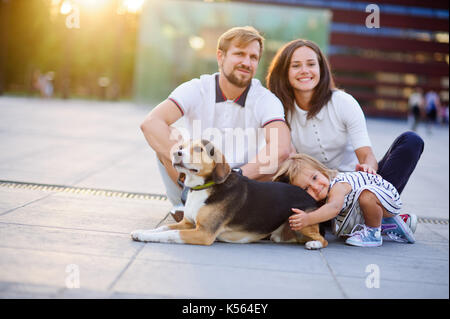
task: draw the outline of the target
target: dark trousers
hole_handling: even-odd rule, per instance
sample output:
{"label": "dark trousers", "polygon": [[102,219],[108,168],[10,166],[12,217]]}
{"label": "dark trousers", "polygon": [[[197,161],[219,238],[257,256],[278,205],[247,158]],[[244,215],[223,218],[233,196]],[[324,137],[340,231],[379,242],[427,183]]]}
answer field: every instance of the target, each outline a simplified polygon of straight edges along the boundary
{"label": "dark trousers", "polygon": [[414,132],[408,131],[398,136],[387,152],[378,164],[378,169],[377,173],[392,184],[397,190],[401,194],[417,164],[424,149],[424,142],[420,136]]}

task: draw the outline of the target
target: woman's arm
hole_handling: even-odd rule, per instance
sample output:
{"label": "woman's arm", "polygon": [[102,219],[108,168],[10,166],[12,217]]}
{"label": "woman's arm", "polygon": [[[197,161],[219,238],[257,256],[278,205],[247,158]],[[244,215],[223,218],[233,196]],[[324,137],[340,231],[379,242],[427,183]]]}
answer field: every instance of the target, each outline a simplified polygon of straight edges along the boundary
{"label": "woman's arm", "polygon": [[365,116],[358,102],[349,94],[340,94],[341,98],[337,107],[341,121],[347,131],[350,140],[357,156],[359,163],[355,168],[356,171],[364,171],[375,175],[378,168],[378,164],[372,150],[370,139],[368,134]]}
{"label": "woman's arm", "polygon": [[298,231],[307,226],[317,224],[331,219],[338,215],[344,204],[345,197],[351,190],[350,184],[341,182],[335,184],[330,190],[326,204],[314,211],[307,213],[301,210],[294,208],[291,209],[296,213],[290,216],[289,219],[290,226],[292,230]]}

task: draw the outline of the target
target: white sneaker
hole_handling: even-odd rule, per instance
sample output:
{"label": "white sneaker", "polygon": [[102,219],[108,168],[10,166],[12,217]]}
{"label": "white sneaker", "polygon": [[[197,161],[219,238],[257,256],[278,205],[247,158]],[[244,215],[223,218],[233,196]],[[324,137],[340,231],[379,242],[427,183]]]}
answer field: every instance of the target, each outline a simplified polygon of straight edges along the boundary
{"label": "white sneaker", "polygon": [[181,204],[175,206],[170,210],[170,214],[175,221],[178,222],[179,222],[183,219],[184,215],[184,210],[185,206]]}

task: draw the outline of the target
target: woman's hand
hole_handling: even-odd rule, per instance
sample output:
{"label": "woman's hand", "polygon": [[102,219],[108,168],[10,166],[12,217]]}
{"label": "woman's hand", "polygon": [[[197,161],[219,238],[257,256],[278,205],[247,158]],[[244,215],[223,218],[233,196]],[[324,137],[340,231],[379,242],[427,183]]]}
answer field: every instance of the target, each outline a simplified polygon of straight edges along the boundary
{"label": "woman's hand", "polygon": [[377,175],[376,169],[367,164],[357,164],[355,168],[356,171],[363,171],[368,173],[371,174]]}
{"label": "woman's hand", "polygon": [[308,214],[301,210],[296,208],[292,208],[292,210],[295,214],[290,216],[289,219],[290,228],[295,231],[299,231],[303,228],[310,225],[309,218]]}

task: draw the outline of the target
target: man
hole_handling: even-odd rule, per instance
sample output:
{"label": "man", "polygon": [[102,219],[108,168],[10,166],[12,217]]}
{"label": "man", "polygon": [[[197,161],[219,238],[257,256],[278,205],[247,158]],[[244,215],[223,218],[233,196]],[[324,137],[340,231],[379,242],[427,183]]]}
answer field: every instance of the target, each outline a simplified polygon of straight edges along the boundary
{"label": "man", "polygon": [[[165,186],[167,195],[172,204],[179,207],[181,203],[182,188],[177,184],[178,172],[172,167],[171,156],[180,139],[175,137],[177,132],[171,125],[184,115],[187,130],[191,139],[203,138],[211,140],[221,150],[230,166],[249,178],[261,180],[269,180],[279,166],[289,155],[291,141],[289,129],[285,123],[284,112],[281,102],[254,77],[262,54],[264,38],[252,27],[237,27],[229,30],[220,36],[216,55],[220,72],[210,75],[205,75],[182,84],[171,93],[168,98],[151,111],[142,124],[141,128],[148,143],[154,149],[159,160],[158,163]],[[245,141],[240,146],[230,142],[235,140],[234,135],[245,134]],[[265,145],[256,143],[251,137],[262,135]],[[176,220],[182,219],[182,214],[172,215]],[[207,133],[213,134],[213,140]],[[195,131],[201,135],[196,137]]]}

